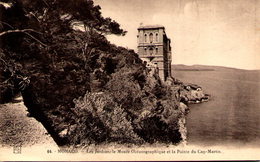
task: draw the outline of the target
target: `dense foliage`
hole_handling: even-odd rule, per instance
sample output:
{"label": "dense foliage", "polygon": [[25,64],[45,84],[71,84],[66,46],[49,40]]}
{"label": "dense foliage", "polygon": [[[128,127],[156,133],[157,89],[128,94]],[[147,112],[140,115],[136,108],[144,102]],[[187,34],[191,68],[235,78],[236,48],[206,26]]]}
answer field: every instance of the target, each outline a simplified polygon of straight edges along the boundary
{"label": "dense foliage", "polygon": [[[92,0],[78,0],[74,1],[68,0],[26,0],[22,1],[14,0],[1,2],[0,33],[1,44],[0,57],[1,61],[0,76],[1,102],[8,102],[16,93],[21,92],[26,106],[31,116],[40,121],[59,145],[84,145],[94,143],[112,142],[123,143],[153,143],[157,141],[175,143],[182,139],[179,131],[178,120],[182,114],[179,107],[178,87],[163,85],[157,76],[149,73],[134,51],[113,45],[108,42],[104,35],[109,33],[122,35],[126,33],[119,24],[109,18],[102,17],[99,6],[95,6]],[[72,30],[75,22],[84,24],[84,32]]]}

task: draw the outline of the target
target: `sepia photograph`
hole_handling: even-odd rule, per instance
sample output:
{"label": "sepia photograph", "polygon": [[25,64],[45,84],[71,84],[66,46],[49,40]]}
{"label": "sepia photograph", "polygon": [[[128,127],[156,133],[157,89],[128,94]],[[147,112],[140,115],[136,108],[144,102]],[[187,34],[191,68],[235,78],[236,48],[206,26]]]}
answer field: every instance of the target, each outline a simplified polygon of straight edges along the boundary
{"label": "sepia photograph", "polygon": [[260,160],[260,0],[61,0],[0,0],[0,161],[34,160],[69,161],[135,161],[229,160]]}

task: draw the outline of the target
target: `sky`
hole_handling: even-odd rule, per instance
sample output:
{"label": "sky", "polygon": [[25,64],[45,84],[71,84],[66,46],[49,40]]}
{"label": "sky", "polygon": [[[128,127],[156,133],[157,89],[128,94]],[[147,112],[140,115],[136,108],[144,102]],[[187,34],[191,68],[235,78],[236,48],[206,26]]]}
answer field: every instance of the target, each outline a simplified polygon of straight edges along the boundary
{"label": "sky", "polygon": [[260,69],[260,0],[94,0],[95,4],[101,6],[101,12],[104,17],[110,17],[118,22],[122,28],[129,32],[124,36],[119,36],[111,35],[107,36],[109,41],[117,45],[133,49],[137,52],[137,29],[141,23],[144,25],[150,25],[159,24],[165,26],[167,36],[171,39],[172,52],[173,58],[172,64],[182,64],[191,65],[195,64],[208,65],[214,65],[232,67],[244,69]]}

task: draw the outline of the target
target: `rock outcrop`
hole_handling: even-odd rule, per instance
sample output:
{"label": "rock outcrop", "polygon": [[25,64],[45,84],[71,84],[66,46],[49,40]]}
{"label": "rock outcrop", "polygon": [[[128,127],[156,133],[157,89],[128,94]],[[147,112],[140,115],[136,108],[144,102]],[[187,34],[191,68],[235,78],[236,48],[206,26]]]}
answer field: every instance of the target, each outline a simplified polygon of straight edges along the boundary
{"label": "rock outcrop", "polygon": [[193,84],[183,84],[182,87],[183,87],[180,93],[181,101],[182,102],[187,104],[190,103],[199,103],[208,101],[210,96],[207,94],[205,94],[200,86]]}

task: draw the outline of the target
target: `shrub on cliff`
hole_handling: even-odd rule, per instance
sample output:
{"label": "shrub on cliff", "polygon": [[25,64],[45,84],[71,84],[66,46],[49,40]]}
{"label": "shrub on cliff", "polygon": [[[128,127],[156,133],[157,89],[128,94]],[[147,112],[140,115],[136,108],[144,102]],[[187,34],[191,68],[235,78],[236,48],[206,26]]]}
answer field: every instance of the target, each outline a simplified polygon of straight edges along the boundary
{"label": "shrub on cliff", "polygon": [[[109,18],[101,17],[100,6],[94,6],[92,0],[79,0],[75,1],[63,0],[54,1],[50,0],[38,0],[34,1],[26,0],[21,2],[14,3],[8,8],[3,8],[3,15],[1,19],[0,39],[4,43],[1,47],[4,61],[13,61],[13,67],[22,67],[6,70],[12,74],[0,78],[2,87],[16,91],[21,91],[26,106],[31,115],[41,122],[54,139],[58,145],[83,145],[92,143],[113,142],[123,143],[166,142],[179,142],[181,138],[177,123],[180,114],[178,99],[175,95],[176,91],[162,84],[157,76],[149,75],[147,70],[134,51],[113,45],[108,42],[103,34],[110,33],[124,35],[125,31],[120,28],[119,24]],[[82,22],[87,30],[84,32],[72,30],[71,25],[74,20]],[[3,84],[8,79],[13,80],[8,87]],[[1,74],[8,66],[1,64]],[[2,90],[1,96],[7,96]]]}
{"label": "shrub on cliff", "polygon": [[72,110],[78,115],[78,122],[80,126],[76,129],[79,129],[81,133],[80,133],[75,136],[76,142],[81,143],[85,143],[110,142],[136,143],[140,143],[142,140],[138,137],[134,131],[130,121],[127,118],[127,114],[124,110],[120,105],[113,101],[113,99],[109,93],[100,92],[98,93],[88,93],[83,97],[78,98],[80,99],[74,100],[75,104],[75,108]]}
{"label": "shrub on cliff", "polygon": [[[177,98],[171,94],[175,92],[165,86],[163,92],[168,95],[158,98],[153,92],[156,85],[150,84],[149,80],[153,80],[159,84],[155,77],[148,77],[146,69],[143,66],[131,65],[135,67],[126,67],[119,69],[111,75],[109,80],[101,92],[88,92],[85,96],[74,100],[75,106],[72,110],[77,114],[78,129],[80,130],[74,138],[76,143],[84,143],[84,144],[109,142],[142,144],[146,142],[151,143],[157,142],[176,143],[182,139],[179,130],[178,120],[181,114],[178,103]],[[142,81],[142,85],[139,84],[140,77]]]}

